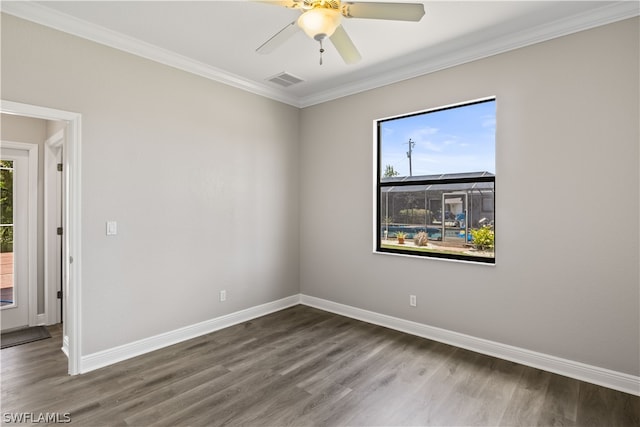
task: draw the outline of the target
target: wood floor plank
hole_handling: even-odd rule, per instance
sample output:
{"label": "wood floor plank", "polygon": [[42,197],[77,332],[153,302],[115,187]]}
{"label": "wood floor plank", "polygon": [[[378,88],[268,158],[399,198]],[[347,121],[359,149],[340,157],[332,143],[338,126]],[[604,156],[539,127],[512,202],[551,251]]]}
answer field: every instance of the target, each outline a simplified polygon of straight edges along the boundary
{"label": "wood floor plank", "polygon": [[577,407],[580,382],[569,378],[557,375],[553,375],[550,379],[539,419],[536,425],[541,426],[576,426],[578,405]]}
{"label": "wood floor plank", "polygon": [[633,425],[640,426],[640,404],[639,400],[627,394],[606,389],[592,384],[581,382],[577,415],[577,425],[586,427],[595,426],[608,426],[613,427],[620,426]]}
{"label": "wood floor plank", "polygon": [[308,393],[304,398],[292,404],[280,413],[272,417],[272,425],[281,426],[299,426],[316,425],[321,424],[314,418],[320,414],[330,414],[332,410],[339,402],[346,401],[346,398],[352,390],[336,383],[329,384],[320,391],[313,394]]}
{"label": "wood floor plank", "polygon": [[536,420],[540,418],[547,391],[552,374],[536,369],[524,367],[524,372],[514,391],[514,394],[508,403],[499,423],[501,426],[510,427],[524,427],[532,425],[532,420]]}
{"label": "wood floor plank", "polygon": [[131,387],[116,395],[112,394],[99,400],[103,409],[96,414],[90,414],[86,419],[86,423],[90,425],[103,425],[115,419],[120,419],[124,422],[128,418],[147,410],[158,413],[158,406],[164,407],[174,399],[179,399],[184,394],[192,390],[196,390],[205,384],[230,372],[219,364],[192,373],[185,377],[170,381],[165,377],[150,379],[149,383],[144,383]]}
{"label": "wood floor plank", "polygon": [[601,387],[303,306],[296,306],[79,376],[66,376],[66,358],[60,350],[62,330],[54,328],[50,339],[1,350],[1,379],[0,396],[3,413],[70,413],[73,426],[340,426],[409,425],[468,426],[640,426],[640,398]]}
{"label": "wood floor plank", "polygon": [[[512,398],[519,380],[522,375],[524,367],[515,363],[486,356],[481,356],[489,363],[479,363],[476,374],[472,377],[467,377],[464,383],[458,385],[456,392],[468,396],[466,403],[454,416],[468,426],[495,426],[499,424],[509,402]],[[444,419],[440,418],[444,424],[453,417],[447,415]],[[469,381],[479,387],[472,387]],[[437,423],[439,418],[435,418]]]}
{"label": "wood floor plank", "polygon": [[442,363],[437,367],[436,371],[432,374],[403,406],[398,412],[397,425],[438,425],[436,419],[443,419],[445,410],[455,414],[468,403],[465,397],[456,393],[456,387],[468,376],[473,374],[473,369],[481,356],[475,353],[460,349],[454,349],[449,357],[442,359]]}

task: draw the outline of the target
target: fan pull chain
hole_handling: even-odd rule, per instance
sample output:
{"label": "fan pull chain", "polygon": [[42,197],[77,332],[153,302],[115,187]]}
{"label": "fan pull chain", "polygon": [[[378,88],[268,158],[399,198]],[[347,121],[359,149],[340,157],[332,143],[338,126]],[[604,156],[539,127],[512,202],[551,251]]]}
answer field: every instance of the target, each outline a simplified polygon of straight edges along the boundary
{"label": "fan pull chain", "polygon": [[322,40],[322,39],[319,40],[320,46],[320,51],[319,49],[320,54],[320,58],[319,63],[321,65],[323,64],[323,60],[322,55],[325,51],[323,47]]}

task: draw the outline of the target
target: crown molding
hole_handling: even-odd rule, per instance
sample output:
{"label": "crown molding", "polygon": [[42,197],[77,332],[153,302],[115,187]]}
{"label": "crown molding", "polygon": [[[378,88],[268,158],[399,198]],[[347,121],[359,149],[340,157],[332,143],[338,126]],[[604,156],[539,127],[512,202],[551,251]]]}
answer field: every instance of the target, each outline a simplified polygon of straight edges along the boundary
{"label": "crown molding", "polygon": [[433,49],[429,49],[401,60],[395,60],[365,71],[370,77],[363,79],[361,73],[354,75],[350,82],[306,96],[298,97],[283,90],[272,88],[260,82],[253,81],[122,34],[64,14],[37,3],[13,1],[0,3],[2,12],[111,47],[221,83],[300,108],[311,106],[427,74],[574,33],[640,15],[640,3],[631,0],[617,2],[583,13],[508,35],[481,41],[468,38],[444,44]]}
{"label": "crown molding", "polygon": [[413,56],[410,61],[400,65],[396,59],[394,68],[383,69],[383,64],[378,71],[369,72],[370,78],[358,78],[351,82],[301,98],[298,105],[302,108],[307,107],[402,81],[513,50],[626,19],[640,15],[640,3],[636,1],[619,1],[593,10],[515,33],[482,41],[473,41],[468,38],[448,43]]}
{"label": "crown molding", "polygon": [[2,12],[104,45],[175,68],[252,93],[298,107],[299,103],[297,97],[226,71],[189,58],[179,54],[85,21],[57,11],[37,3],[26,1],[1,2]]}

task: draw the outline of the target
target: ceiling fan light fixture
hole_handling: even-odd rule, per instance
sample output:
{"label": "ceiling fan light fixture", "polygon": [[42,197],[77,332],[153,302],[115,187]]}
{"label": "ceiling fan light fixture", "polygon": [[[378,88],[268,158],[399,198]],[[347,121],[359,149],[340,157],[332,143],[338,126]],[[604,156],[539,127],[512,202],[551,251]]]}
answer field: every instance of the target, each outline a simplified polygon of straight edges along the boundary
{"label": "ceiling fan light fixture", "polygon": [[332,35],[340,24],[342,15],[339,11],[331,8],[317,7],[307,11],[298,18],[298,24],[308,36],[316,40],[321,40]]}

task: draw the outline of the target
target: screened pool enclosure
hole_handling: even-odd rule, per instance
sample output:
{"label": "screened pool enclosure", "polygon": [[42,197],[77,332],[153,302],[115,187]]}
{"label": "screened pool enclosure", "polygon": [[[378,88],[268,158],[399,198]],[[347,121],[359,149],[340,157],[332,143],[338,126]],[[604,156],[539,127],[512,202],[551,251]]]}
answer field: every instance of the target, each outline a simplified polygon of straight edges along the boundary
{"label": "screened pool enclosure", "polygon": [[[421,231],[426,232],[429,241],[438,246],[447,247],[452,251],[473,249],[473,237],[471,231],[485,227],[493,230],[494,222],[494,198],[495,192],[494,175],[488,172],[465,173],[406,177],[386,177],[381,180],[379,209],[382,245],[389,244],[398,237],[399,233],[407,239],[412,239]],[[411,181],[423,181],[418,185]]]}

